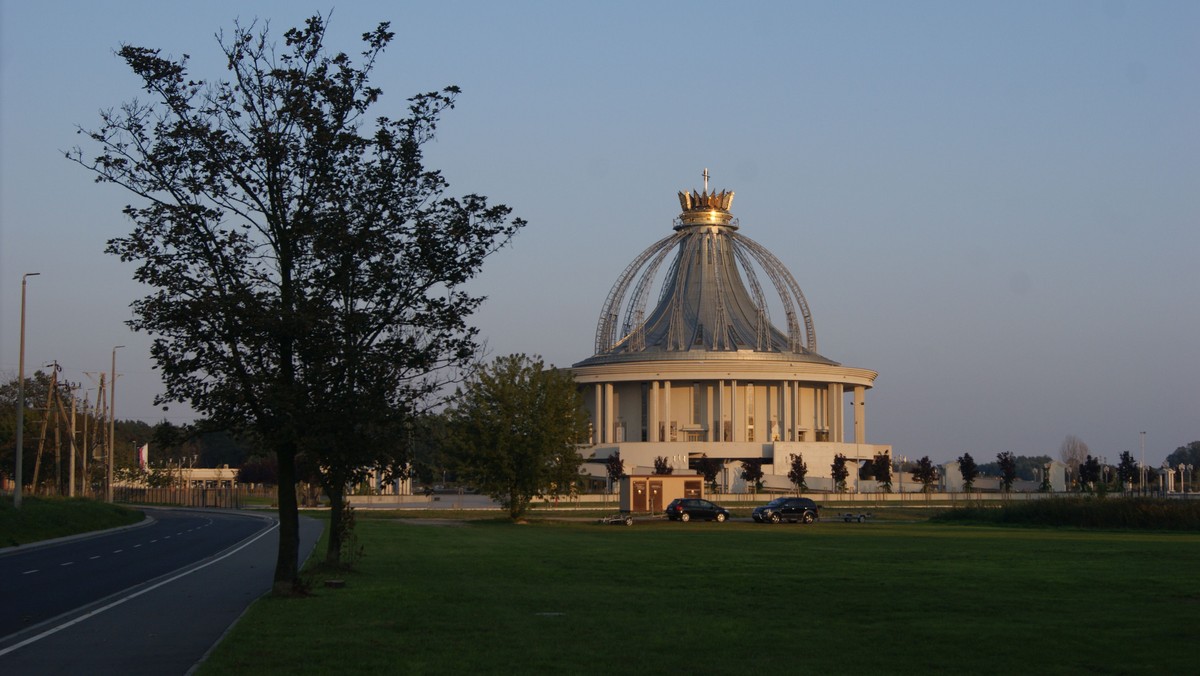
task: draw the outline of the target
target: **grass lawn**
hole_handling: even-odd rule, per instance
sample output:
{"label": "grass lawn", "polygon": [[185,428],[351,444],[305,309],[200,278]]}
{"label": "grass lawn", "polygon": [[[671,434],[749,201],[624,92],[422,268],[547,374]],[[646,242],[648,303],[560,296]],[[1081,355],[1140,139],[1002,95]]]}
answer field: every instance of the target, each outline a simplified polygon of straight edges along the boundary
{"label": "grass lawn", "polygon": [[1200,604],[1194,580],[1200,556],[1200,534],[1097,532],[962,526],[898,521],[858,524],[825,521],[812,526],[696,523],[640,523],[632,527],[545,521],[519,526],[496,520],[426,526],[422,520],[360,518],[357,532],[367,552],[342,589],[315,588],[310,599],[260,599],[203,667],[202,673],[302,674],[306,673],[509,674],[817,673],[874,674],[963,672],[975,674],[1050,673],[1150,674],[1196,673],[1193,642]]}
{"label": "grass lawn", "polygon": [[145,518],[141,512],[124,507],[83,498],[43,498],[24,496],[20,510],[15,509],[11,499],[0,500],[0,548],[31,543],[37,541],[136,523]]}

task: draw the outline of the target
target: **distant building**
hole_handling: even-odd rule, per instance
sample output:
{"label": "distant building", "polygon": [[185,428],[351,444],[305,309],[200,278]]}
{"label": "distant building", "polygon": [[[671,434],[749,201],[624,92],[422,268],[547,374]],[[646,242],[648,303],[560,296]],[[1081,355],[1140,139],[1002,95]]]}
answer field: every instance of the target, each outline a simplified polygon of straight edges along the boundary
{"label": "distant building", "polygon": [[[866,391],[873,387],[877,372],[840,364],[818,353],[813,319],[798,283],[772,250],[739,233],[740,225],[730,211],[734,192],[709,192],[706,171],[704,192],[679,192],[682,210],[670,234],[647,248],[622,272],[604,302],[597,326],[593,356],[572,366],[592,421],[591,446],[584,452],[594,462],[592,473],[603,474],[602,461],[618,451],[628,474],[649,474],[656,458],[665,457],[677,472],[686,472],[703,455],[725,461],[726,468],[717,482],[722,490],[742,490],[741,460],[762,460],[766,488],[787,488],[792,455],[801,455],[808,467],[807,485],[814,490],[833,490],[830,467],[838,453],[848,458],[848,490],[877,490],[874,480],[859,486],[857,467],[881,453],[891,454],[891,446],[867,443]],[[776,251],[796,246],[796,240],[775,243]],[[781,329],[772,322],[772,312],[781,320]]]}

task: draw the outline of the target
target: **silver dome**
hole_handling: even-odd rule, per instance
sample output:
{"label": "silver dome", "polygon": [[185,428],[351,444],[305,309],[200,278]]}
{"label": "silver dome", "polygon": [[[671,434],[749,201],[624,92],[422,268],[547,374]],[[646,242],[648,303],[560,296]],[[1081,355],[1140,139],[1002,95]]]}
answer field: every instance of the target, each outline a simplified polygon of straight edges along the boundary
{"label": "silver dome", "polygon": [[[734,192],[708,192],[707,171],[704,192],[678,193],[683,213],[674,221],[674,233],[649,246],[621,274],[606,298],[597,324],[594,356],[575,366],[630,361],[690,359],[767,359],[837,364],[817,353],[816,337],[811,314],[801,289],[789,271],[768,249],[738,233],[739,225],[730,212]],[[765,272],[781,303],[786,323],[786,332],[772,325],[766,296],[754,266]],[[663,278],[655,308],[645,312],[652,285],[671,251],[677,252]]]}

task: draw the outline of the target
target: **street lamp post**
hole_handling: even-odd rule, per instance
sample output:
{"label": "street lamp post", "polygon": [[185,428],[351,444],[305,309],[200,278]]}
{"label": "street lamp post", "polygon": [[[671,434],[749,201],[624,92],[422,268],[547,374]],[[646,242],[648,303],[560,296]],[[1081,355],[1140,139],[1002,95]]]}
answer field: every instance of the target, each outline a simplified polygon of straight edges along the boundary
{"label": "street lamp post", "polygon": [[125,347],[124,345],[113,346],[112,352],[111,373],[109,396],[109,413],[110,417],[108,453],[108,458],[106,474],[106,502],[113,503],[113,479],[115,459],[115,384],[116,380],[115,363],[116,350]]}
{"label": "street lamp post", "polygon": [[18,398],[16,416],[15,481],[13,502],[15,509],[20,509],[22,504],[23,474],[23,422],[25,405],[24,388],[25,321],[26,309],[26,286],[28,277],[41,275],[36,273],[26,273],[22,276],[19,357]]}
{"label": "street lamp post", "polygon": [[1143,495],[1147,494],[1145,484],[1146,479],[1145,448],[1145,438],[1146,432],[1144,431],[1140,431],[1141,458],[1140,469],[1141,467],[1140,482]]}

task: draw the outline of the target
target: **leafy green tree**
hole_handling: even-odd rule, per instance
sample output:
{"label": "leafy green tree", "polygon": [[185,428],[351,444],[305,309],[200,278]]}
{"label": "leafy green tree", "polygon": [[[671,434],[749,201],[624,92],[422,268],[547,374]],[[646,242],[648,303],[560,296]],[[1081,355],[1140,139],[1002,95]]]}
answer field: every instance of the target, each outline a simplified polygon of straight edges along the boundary
{"label": "leafy green tree", "polygon": [[1007,451],[997,454],[997,461],[999,469],[1002,489],[1006,493],[1011,491],[1012,486],[1016,478],[1016,459],[1013,453]]}
{"label": "leafy green tree", "polygon": [[451,439],[452,435],[447,417],[444,412],[423,411],[419,413],[407,422],[403,434],[410,439],[412,471],[415,477],[428,486],[435,484],[443,484],[455,477],[453,458],[449,451],[452,447]]}
{"label": "leafy green tree", "polygon": [[959,469],[963,482],[963,488],[964,492],[971,492],[974,488],[974,483],[979,474],[978,466],[972,456],[968,453],[965,453],[958,458]]}
{"label": "leafy green tree", "polygon": [[[50,374],[41,370],[37,370],[25,376],[25,409],[23,415],[23,436],[22,440],[23,452],[23,484],[29,484],[32,478],[32,463],[36,452],[39,436],[38,432],[44,415],[39,409],[43,408],[51,386]],[[16,417],[16,409],[19,396],[19,379],[14,375],[10,380],[0,385],[0,475],[12,480],[15,475]]]}
{"label": "leafy green tree", "polygon": [[790,457],[790,468],[787,476],[800,494],[808,489],[806,482],[806,478],[808,470],[807,466],[803,458],[802,454],[792,454]]}
{"label": "leafy green tree", "polygon": [[741,478],[756,490],[761,490],[762,486],[761,482],[764,475],[762,468],[764,462],[763,459],[748,459],[741,462]]}
{"label": "leafy green tree", "polygon": [[663,456],[657,456],[654,461],[654,474],[659,475],[671,475],[674,469],[670,464],[668,459]]}
{"label": "leafy green tree", "polygon": [[709,458],[706,454],[702,454],[701,457],[695,460],[696,469],[703,477],[706,484],[715,492],[717,487],[717,478],[724,468],[724,461],[716,458]]}
{"label": "leafy green tree", "polygon": [[[299,589],[296,455],[303,451],[319,454],[317,466],[354,473],[347,465],[374,464],[376,448],[391,458],[391,446],[346,447],[391,434],[391,420],[411,413],[412,398],[437,385],[424,377],[472,358],[475,332],[462,322],[481,300],[461,290],[483,260],[525,223],[479,196],[447,197],[443,176],[422,166],[421,146],[432,138],[441,112],[453,107],[457,87],[411,97],[406,117],[395,119],[371,114],[382,93],[368,81],[377,58],[394,37],[386,23],[363,35],[362,65],[325,49],[325,19],[317,15],[287,32],[278,48],[265,29],[236,25],[230,39],[218,38],[230,79],[210,82],[190,75],[186,56],[172,61],[153,49],[128,45],[118,51],[150,97],[102,112],[100,128],[83,132],[102,152],[91,161],[77,147],[67,157],[140,198],[143,204],[125,207],[134,232],[108,242],[107,251],[137,265],[134,278],[153,290],[133,304],[132,328],[153,336],[152,353],[166,388],[162,401],[183,401],[224,429],[250,432],[278,459],[280,534],[274,580],[277,594]],[[381,414],[389,424],[375,426]]]}
{"label": "leafy green tree", "polygon": [[1087,455],[1084,461],[1080,466],[1079,471],[1081,490],[1086,486],[1090,490],[1094,489],[1095,485],[1101,481],[1101,466],[1099,460],[1091,455]]}
{"label": "leafy green tree", "polygon": [[273,456],[252,457],[240,466],[237,477],[238,483],[251,484],[274,485],[278,482],[278,473],[277,462]]}
{"label": "leafy green tree", "polygon": [[849,471],[847,467],[847,459],[844,455],[839,453],[835,457],[831,467],[831,475],[835,484],[835,489],[838,493],[847,491],[847,479],[849,475]]}
{"label": "leafy green tree", "polygon": [[622,477],[626,476],[624,468],[624,462],[620,456],[620,452],[617,451],[608,457],[605,464],[607,476],[611,485],[617,484]]}
{"label": "leafy green tree", "polygon": [[1128,451],[1123,451],[1119,457],[1119,462],[1117,468],[1117,473],[1121,483],[1127,485],[1138,484],[1140,479],[1138,466],[1132,454]]}
{"label": "leafy green tree", "polygon": [[1038,490],[1044,493],[1049,493],[1054,490],[1051,476],[1052,464],[1048,462],[1041,468],[1040,473],[1041,481]]}
{"label": "leafy green tree", "polygon": [[1176,467],[1180,464],[1191,465],[1195,468],[1200,468],[1200,439],[1183,446],[1178,447],[1171,453],[1166,458],[1167,463],[1172,467]]}
{"label": "leafy green tree", "polygon": [[931,492],[938,479],[938,470],[927,455],[917,461],[916,466],[912,471],[912,477],[914,481],[922,485],[922,492],[927,494]]}
{"label": "leafy green tree", "polygon": [[877,453],[870,464],[874,478],[882,487],[884,493],[892,493],[892,467],[890,454],[886,453]]}
{"label": "leafy green tree", "polygon": [[552,494],[553,488],[566,474],[577,475],[582,459],[575,447],[588,437],[588,419],[572,376],[568,371],[545,367],[541,359],[518,354],[497,358],[490,364],[479,367],[455,395],[456,406],[448,411],[464,476],[504,506],[513,520],[521,519],[534,497]]}
{"label": "leafy green tree", "polygon": [[[1014,479],[1032,481],[1040,476],[1045,465],[1052,461],[1049,455],[1032,456],[1014,455]],[[981,475],[1001,476],[1003,473],[998,460],[977,465]]]}

